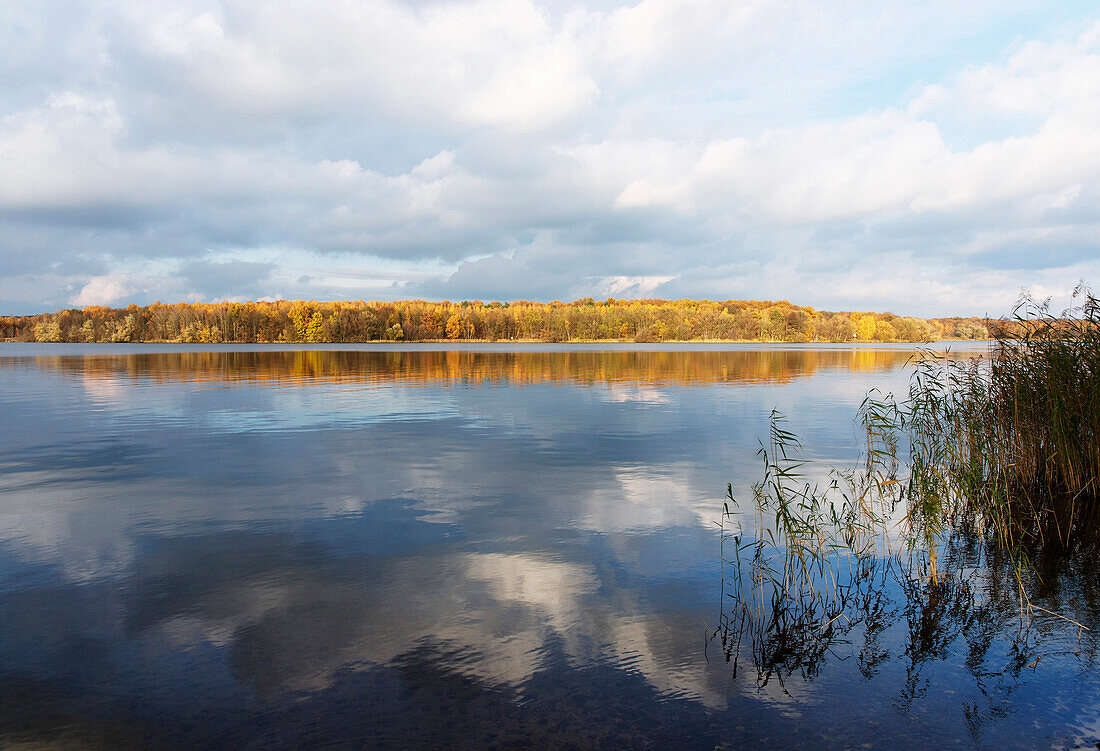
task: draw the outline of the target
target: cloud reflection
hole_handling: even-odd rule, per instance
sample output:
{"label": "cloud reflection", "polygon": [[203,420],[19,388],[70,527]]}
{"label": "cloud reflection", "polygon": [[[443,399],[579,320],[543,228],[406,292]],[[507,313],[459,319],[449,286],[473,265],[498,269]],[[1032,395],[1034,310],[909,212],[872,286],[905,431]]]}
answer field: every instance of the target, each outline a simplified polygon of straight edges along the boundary
{"label": "cloud reflection", "polygon": [[[267,746],[292,746],[318,732],[337,745],[365,736],[446,745],[465,734],[544,747],[570,742],[582,747],[689,738],[691,747],[780,736],[812,711],[732,683],[724,663],[703,657],[704,630],[718,590],[716,519],[726,482],[756,477],[755,443],[777,398],[806,409],[807,443],[838,455],[855,444],[831,428],[849,418],[865,387],[904,383],[905,352],[780,352],[769,365],[756,353],[605,353],[531,356],[436,353],[218,353],[6,360],[0,406],[12,430],[0,442],[0,679],[19,683],[82,728],[134,705],[188,745],[234,747],[250,737]],[[816,718],[835,735],[808,734],[798,742],[841,745],[851,736],[825,704]],[[19,712],[15,700],[0,698],[0,720]],[[42,710],[37,739],[57,720]],[[799,694],[811,704],[822,695],[809,685]],[[751,715],[752,730],[736,730]]]}

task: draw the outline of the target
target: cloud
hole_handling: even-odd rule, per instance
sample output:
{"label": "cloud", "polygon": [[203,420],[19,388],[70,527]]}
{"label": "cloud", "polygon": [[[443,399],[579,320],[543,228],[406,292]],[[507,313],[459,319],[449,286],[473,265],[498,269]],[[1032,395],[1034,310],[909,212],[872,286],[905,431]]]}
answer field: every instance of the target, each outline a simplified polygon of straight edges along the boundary
{"label": "cloud", "polygon": [[[0,258],[0,303],[26,311],[91,299],[117,302],[306,294],[341,297],[424,296],[551,299],[590,295],[779,296],[842,308],[889,304],[911,313],[978,313],[1001,300],[987,280],[1017,286],[1039,279],[1061,289],[1100,269],[1100,59],[1100,21],[1029,1],[884,5],[872,15],[863,4],[836,0],[808,12],[798,3],[643,0],[598,6],[523,0],[468,0],[452,3],[338,2],[321,9],[293,0],[207,2],[185,8],[158,0],[150,3],[16,4],[0,47]],[[920,271],[903,290],[891,277],[896,268]]]}
{"label": "cloud", "polygon": [[270,278],[272,272],[277,266],[273,263],[242,261],[196,261],[187,264],[180,269],[179,273],[193,289],[203,290],[204,296],[219,298],[255,299],[264,293],[263,283]]}
{"label": "cloud", "polygon": [[132,293],[132,289],[126,277],[115,275],[94,277],[84,285],[78,293],[71,298],[71,303],[78,306],[107,305],[117,302]]}
{"label": "cloud", "polygon": [[609,295],[623,297],[641,297],[651,293],[658,289],[661,285],[674,279],[674,276],[655,275],[645,276],[620,276],[605,277],[595,281],[606,287]]}
{"label": "cloud", "polygon": [[272,3],[232,2],[213,9],[184,10],[156,2],[141,10],[127,9],[116,20],[127,56],[141,60],[142,67],[182,88],[186,96],[239,116],[284,114],[341,98],[385,108],[389,114],[406,120],[443,119],[457,126],[488,125],[520,131],[544,128],[591,105],[598,93],[578,37],[585,30],[556,26],[541,7],[526,0],[492,0],[413,7],[385,0],[332,4],[322,13],[307,3],[285,1]]}
{"label": "cloud", "polygon": [[[1051,208],[1070,206],[1080,192],[1079,181],[1096,181],[1100,173],[1100,26],[1095,24],[1071,42],[1029,43],[1003,63],[966,71],[950,86],[927,86],[904,111],[892,108],[803,127],[771,129],[754,138],[718,139],[701,146],[658,140],[635,141],[609,140],[569,151],[591,173],[603,169],[602,182],[624,186],[614,201],[617,207],[671,206],[685,214],[739,209],[778,222],[817,222],[877,216],[896,211],[916,213],[957,210],[1056,192]],[[953,149],[932,115],[950,102],[995,112],[1024,112],[1042,117],[1030,131],[984,142],[970,149]]]}

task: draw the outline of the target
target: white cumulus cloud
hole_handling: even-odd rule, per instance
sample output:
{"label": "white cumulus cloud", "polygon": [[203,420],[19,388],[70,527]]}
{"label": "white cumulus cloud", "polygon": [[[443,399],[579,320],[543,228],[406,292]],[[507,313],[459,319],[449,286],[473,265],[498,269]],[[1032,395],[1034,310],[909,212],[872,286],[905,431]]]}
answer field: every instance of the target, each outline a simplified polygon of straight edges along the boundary
{"label": "white cumulus cloud", "polygon": [[0,304],[15,313],[60,305],[281,294],[563,299],[573,296],[776,296],[822,306],[861,308],[888,305],[902,313],[986,313],[1030,283],[1061,290],[1100,270],[1100,20],[1032,0],[877,4],[832,0],[812,6],[786,0],[644,0],[578,4],[541,0],[341,0],[321,6],[296,0],[205,0],[185,6],[165,1],[13,3],[0,37]]}

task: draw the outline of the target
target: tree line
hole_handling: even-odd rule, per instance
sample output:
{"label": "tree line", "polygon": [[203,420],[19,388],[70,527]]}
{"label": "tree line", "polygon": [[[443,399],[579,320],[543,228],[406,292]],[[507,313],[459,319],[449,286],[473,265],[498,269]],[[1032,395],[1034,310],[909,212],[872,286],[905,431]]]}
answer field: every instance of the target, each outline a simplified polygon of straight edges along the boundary
{"label": "tree line", "polygon": [[948,339],[988,339],[988,320],[976,318],[946,318],[926,319],[871,312],[833,312],[795,305],[787,301],[627,300],[586,298],[572,302],[396,301],[278,301],[156,304],[118,308],[99,306],[66,309],[38,315],[0,317],[0,338],[19,341],[62,342],[337,342],[469,340],[496,341],[519,340],[553,342],[576,341],[701,341],[848,342],[921,342]]}

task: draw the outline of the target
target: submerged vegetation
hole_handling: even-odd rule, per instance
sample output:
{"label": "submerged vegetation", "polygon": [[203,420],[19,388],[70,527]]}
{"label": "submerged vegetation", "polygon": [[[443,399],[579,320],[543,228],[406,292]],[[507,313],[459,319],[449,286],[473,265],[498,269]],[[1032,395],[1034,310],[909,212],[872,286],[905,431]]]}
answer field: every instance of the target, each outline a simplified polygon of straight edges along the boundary
{"label": "submerged vegetation", "polygon": [[948,339],[984,339],[988,337],[987,320],[975,318],[922,319],[882,313],[821,311],[783,301],[625,300],[588,298],[568,303],[450,301],[352,302],[290,301],[132,306],[122,308],[91,306],[32,316],[0,316],[0,339],[51,342],[333,342],[461,340],[612,341],[645,342],[707,340],[802,342],[921,342]]}
{"label": "submerged vegetation", "polygon": [[[969,666],[979,684],[989,675],[1015,675],[1038,664],[1050,650],[1068,651],[1090,661],[1096,659],[1100,626],[1100,586],[1096,574],[1100,522],[1100,302],[1086,290],[1077,291],[1082,305],[1059,315],[1025,297],[1012,319],[998,326],[988,359],[962,360],[927,353],[918,361],[905,399],[872,392],[858,414],[866,442],[859,470],[830,470],[827,481],[812,483],[813,470],[796,456],[800,446],[778,413],[773,413],[770,439],[761,446],[765,477],[754,488],[755,532],[750,539],[739,524],[731,485],[722,520],[723,608],[716,633],[735,671],[747,656],[762,682],[795,674],[812,679],[824,659],[861,634],[864,644],[855,649],[861,671],[872,671],[884,657],[877,645],[884,630],[907,624],[909,671],[929,655],[943,657],[952,641],[966,640]],[[1007,665],[987,665],[992,636],[1015,630]],[[1075,591],[1064,585],[1069,571],[1091,586]]]}

